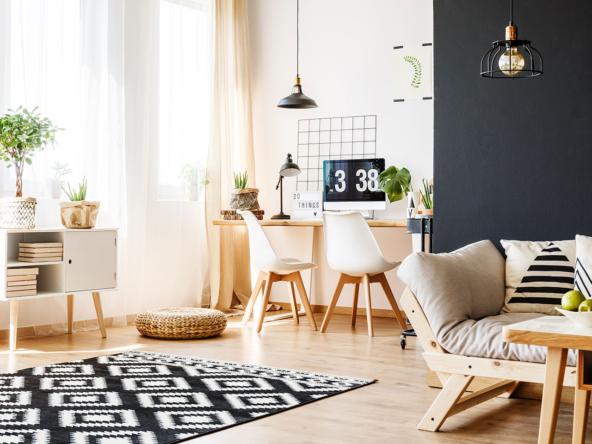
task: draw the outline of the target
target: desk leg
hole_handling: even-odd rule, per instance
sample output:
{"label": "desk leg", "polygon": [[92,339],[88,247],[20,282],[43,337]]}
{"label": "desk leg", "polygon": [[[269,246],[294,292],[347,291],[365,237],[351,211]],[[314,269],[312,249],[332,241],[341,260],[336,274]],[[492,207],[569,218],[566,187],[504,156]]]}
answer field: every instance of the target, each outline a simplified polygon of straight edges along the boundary
{"label": "desk leg", "polygon": [[589,409],[590,405],[590,398],[591,392],[587,390],[581,390],[576,387],[575,393],[574,412],[573,437],[573,444],[585,444]]}
{"label": "desk leg", "polygon": [[105,325],[102,308],[100,297],[100,293],[96,292],[93,292],[92,294],[95,307],[98,321],[100,328],[103,339],[107,337]]}
{"label": "desk leg", "polygon": [[542,403],[538,443],[541,444],[552,444],[554,440],[564,377],[568,351],[569,350],[555,347],[548,347]]}

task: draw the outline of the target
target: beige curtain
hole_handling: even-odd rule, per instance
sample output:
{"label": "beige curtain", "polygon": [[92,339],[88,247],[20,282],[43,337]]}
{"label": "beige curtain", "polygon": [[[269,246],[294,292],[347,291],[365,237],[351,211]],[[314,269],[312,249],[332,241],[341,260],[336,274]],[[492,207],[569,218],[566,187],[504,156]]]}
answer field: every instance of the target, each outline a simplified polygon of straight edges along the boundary
{"label": "beige curtain", "polygon": [[212,128],[206,175],[206,221],[208,240],[210,274],[209,284],[204,290],[204,303],[210,298],[209,306],[230,314],[238,304],[245,306],[250,296],[251,286],[248,236],[245,228],[238,228],[213,226],[212,221],[220,218],[220,209],[230,209],[230,196],[233,186],[233,172],[248,170],[250,187],[256,187],[255,177],[251,100],[247,4],[247,0],[214,0],[214,73],[212,111]]}

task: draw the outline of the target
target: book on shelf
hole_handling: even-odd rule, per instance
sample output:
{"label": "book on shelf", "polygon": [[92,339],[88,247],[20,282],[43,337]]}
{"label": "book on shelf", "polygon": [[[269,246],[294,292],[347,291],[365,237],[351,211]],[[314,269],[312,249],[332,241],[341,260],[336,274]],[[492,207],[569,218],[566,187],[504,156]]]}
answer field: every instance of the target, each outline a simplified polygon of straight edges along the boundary
{"label": "book on shelf", "polygon": [[63,248],[27,248],[19,247],[19,253],[61,253],[63,252]]}
{"label": "book on shelf", "polygon": [[11,297],[22,296],[32,296],[37,295],[37,290],[35,289],[31,289],[29,290],[8,291],[7,290],[6,295],[9,299]]}
{"label": "book on shelf", "polygon": [[35,285],[31,285],[15,287],[9,287],[7,288],[7,292],[19,291],[30,290],[36,290],[37,286],[36,283]]}
{"label": "book on shelf", "polygon": [[46,257],[36,257],[32,258],[28,257],[20,257],[19,255],[18,260],[20,262],[61,262],[62,260],[62,256]]}
{"label": "book on shelf", "polygon": [[29,274],[25,275],[21,275],[13,276],[8,275],[7,278],[7,282],[18,282],[23,281],[36,280],[36,274]]}
{"label": "book on shelf", "polygon": [[36,285],[37,282],[36,279],[32,279],[34,280],[30,280],[22,281],[24,280],[18,281],[8,281],[7,283],[7,287],[15,287],[32,285]]}
{"label": "book on shelf", "polygon": [[11,268],[7,270],[7,276],[19,276],[34,275],[38,275],[39,273],[39,268]]}
{"label": "book on shelf", "polygon": [[51,257],[62,256],[61,253],[25,253],[21,252],[20,254],[19,252],[19,257]]}
{"label": "book on shelf", "polygon": [[61,248],[63,247],[63,243],[57,243],[45,242],[43,243],[19,243],[19,248]]}

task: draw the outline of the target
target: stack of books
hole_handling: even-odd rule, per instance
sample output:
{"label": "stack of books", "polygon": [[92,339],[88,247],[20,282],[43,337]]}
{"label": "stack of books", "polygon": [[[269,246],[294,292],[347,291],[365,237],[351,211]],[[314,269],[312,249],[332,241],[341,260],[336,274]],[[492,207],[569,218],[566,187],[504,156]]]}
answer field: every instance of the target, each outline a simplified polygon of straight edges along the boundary
{"label": "stack of books", "polygon": [[7,271],[7,282],[6,297],[33,296],[37,294],[37,276],[39,273],[39,268],[9,268]]}
{"label": "stack of books", "polygon": [[49,262],[62,261],[63,253],[63,243],[19,243],[19,252],[18,261],[25,262]]}

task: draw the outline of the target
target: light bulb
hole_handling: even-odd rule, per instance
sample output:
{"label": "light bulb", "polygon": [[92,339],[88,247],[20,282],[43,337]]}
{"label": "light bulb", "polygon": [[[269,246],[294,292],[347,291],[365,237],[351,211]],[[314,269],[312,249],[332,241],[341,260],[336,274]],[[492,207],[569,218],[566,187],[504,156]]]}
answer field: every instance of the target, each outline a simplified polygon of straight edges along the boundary
{"label": "light bulb", "polygon": [[[522,55],[515,46],[513,46],[503,54],[499,59],[499,68],[505,75],[510,76],[515,76],[521,72],[525,65],[525,61]],[[509,65],[511,60],[511,66]]]}

